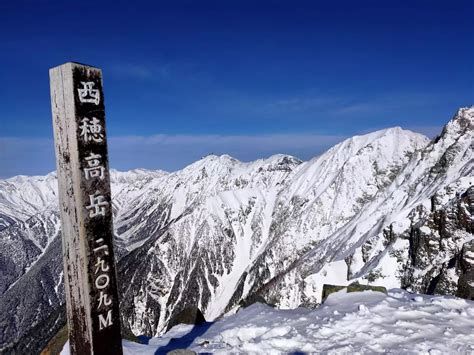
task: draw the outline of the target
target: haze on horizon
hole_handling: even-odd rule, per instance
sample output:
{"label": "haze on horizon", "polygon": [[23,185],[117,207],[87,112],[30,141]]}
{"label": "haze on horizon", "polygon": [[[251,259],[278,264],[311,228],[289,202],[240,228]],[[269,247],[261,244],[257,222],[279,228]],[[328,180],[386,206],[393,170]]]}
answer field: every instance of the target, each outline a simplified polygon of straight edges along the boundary
{"label": "haze on horizon", "polygon": [[398,126],[434,137],[460,107],[473,105],[474,26],[470,17],[474,9],[474,2],[411,1],[392,3],[343,1],[333,4],[304,1],[218,2],[208,1],[144,2],[83,2],[79,5],[56,1],[21,0],[0,3],[0,38],[2,44],[0,102],[0,179],[20,174],[33,175],[45,174],[55,169],[52,139],[48,69],[68,61],[84,62],[103,69],[111,167],[121,170],[140,168],[177,170],[209,153],[228,154],[245,162],[278,153],[291,154],[307,160],[347,137],[389,127]]}

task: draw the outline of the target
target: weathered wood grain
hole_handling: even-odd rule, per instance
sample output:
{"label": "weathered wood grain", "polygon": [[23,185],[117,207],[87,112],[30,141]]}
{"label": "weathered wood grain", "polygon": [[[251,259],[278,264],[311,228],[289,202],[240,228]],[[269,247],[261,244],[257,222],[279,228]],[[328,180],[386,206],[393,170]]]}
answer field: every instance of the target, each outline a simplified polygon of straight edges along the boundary
{"label": "weathered wood grain", "polygon": [[105,126],[105,110],[102,86],[102,73],[99,69],[75,63],[67,63],[50,70],[51,101],[57,169],[60,213],[62,230],[65,288],[71,354],[122,354],[120,323],[113,244],[112,211],[108,157]]}

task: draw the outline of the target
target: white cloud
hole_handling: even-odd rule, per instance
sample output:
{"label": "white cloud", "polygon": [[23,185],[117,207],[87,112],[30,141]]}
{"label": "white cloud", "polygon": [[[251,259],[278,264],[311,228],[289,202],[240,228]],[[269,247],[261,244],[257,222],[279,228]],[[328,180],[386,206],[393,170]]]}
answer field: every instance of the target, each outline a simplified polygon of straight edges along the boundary
{"label": "white cloud", "polygon": [[279,153],[294,155],[303,159],[308,159],[319,154],[346,137],[338,135],[303,134],[270,134],[268,135],[157,135],[145,137],[141,136],[113,137],[109,140],[110,148],[110,157],[112,165],[120,169],[127,169],[135,167],[141,167],[153,169],[174,170],[179,169],[195,161],[208,154],[227,154],[244,161],[249,161]]}
{"label": "white cloud", "polygon": [[54,150],[53,139],[32,138],[0,137],[0,178],[10,177],[16,175],[43,175],[55,169]]}
{"label": "white cloud", "polygon": [[340,104],[341,100],[340,98],[325,96],[318,96],[314,97],[308,96],[304,96],[300,97],[295,97],[284,99],[277,100],[266,105],[264,105],[264,110],[269,111],[281,111],[290,112],[322,110],[326,110],[339,104]]}
{"label": "white cloud", "polygon": [[169,74],[169,67],[166,65],[153,65],[153,66],[141,64],[121,63],[120,64],[116,64],[109,67],[110,73],[115,76],[120,78],[127,79],[131,78],[132,79],[146,80],[149,79],[161,79],[168,78]]}
{"label": "white cloud", "polygon": [[375,112],[375,111],[380,109],[382,106],[376,103],[372,103],[366,102],[368,103],[358,103],[342,106],[338,108],[333,109],[331,112],[337,115],[344,115],[361,114],[365,114]]}
{"label": "white cloud", "polygon": [[[310,159],[347,137],[340,135],[309,134],[279,134],[257,135],[165,135],[109,137],[109,154],[111,167],[121,170],[126,170],[137,168],[159,169],[172,171],[182,168],[208,154],[227,154],[244,161],[249,161],[279,153],[294,155],[302,159]],[[0,179],[16,175],[36,175],[45,174],[55,169],[53,139],[36,139],[0,137]]]}

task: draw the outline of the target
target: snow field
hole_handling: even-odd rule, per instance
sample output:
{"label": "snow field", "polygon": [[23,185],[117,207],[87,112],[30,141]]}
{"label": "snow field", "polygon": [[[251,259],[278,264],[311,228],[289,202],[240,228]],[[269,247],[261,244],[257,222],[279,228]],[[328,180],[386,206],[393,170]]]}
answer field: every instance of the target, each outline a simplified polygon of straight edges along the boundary
{"label": "snow field", "polygon": [[[329,296],[325,303],[315,310],[299,308],[292,310],[280,310],[258,303],[241,310],[236,314],[222,318],[201,332],[196,332],[197,336],[189,337],[200,326],[178,325],[161,337],[151,339],[148,345],[138,344],[124,341],[124,354],[155,354],[172,350],[174,343],[176,348],[185,345],[189,349],[201,353],[228,354],[277,354],[294,352],[336,354],[351,354],[383,353],[404,354],[474,354],[474,302],[449,296],[435,296],[411,294],[401,289],[391,289],[387,295],[371,291],[347,293],[345,289]],[[66,346],[61,355],[69,354]]]}

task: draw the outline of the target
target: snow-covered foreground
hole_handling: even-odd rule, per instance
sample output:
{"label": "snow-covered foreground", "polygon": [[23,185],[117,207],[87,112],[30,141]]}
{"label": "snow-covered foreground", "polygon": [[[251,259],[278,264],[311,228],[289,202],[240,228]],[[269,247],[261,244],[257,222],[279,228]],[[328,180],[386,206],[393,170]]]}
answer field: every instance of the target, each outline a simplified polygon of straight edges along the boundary
{"label": "snow-covered foreground", "polygon": [[[348,293],[344,290],[330,296],[323,305],[314,310],[303,309],[287,310],[278,310],[262,304],[255,304],[219,321],[198,326],[178,325],[161,337],[151,339],[147,345],[124,341],[124,354],[157,354],[180,348],[186,348],[201,353],[279,353],[302,352],[346,353],[350,354],[375,352],[439,354],[474,353],[474,302],[452,297],[411,294],[399,289],[392,289],[388,295],[372,291]],[[61,354],[69,354],[67,345]]]}

